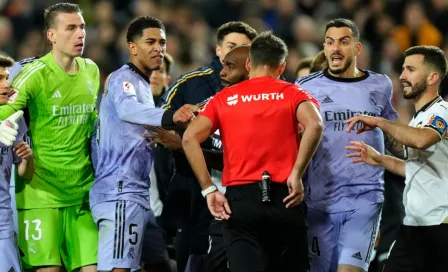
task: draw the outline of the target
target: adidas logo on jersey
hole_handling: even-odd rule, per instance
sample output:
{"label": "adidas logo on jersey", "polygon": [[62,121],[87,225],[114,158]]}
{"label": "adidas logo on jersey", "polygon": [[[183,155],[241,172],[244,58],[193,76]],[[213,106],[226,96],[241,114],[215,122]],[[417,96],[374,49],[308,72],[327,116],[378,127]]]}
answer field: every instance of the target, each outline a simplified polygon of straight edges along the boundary
{"label": "adidas logo on jersey", "polygon": [[62,98],[62,96],[59,90],[56,90],[52,96],[52,98],[56,99],[57,98]]}
{"label": "adidas logo on jersey", "polygon": [[356,252],[358,253],[353,254],[351,257],[359,260],[362,260],[362,257],[360,252]]}
{"label": "adidas logo on jersey", "polygon": [[323,103],[333,103],[333,100],[328,96],[327,96],[320,102]]}
{"label": "adidas logo on jersey", "polygon": [[15,267],[11,267],[8,271],[9,272],[16,272],[14,268]]}

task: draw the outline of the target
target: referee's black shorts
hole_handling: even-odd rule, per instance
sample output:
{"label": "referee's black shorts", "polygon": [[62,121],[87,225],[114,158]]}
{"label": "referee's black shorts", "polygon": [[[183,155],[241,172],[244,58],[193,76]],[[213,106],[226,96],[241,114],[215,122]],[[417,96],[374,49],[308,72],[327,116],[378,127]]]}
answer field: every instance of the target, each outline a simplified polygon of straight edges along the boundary
{"label": "referee's black shorts", "polygon": [[393,246],[388,259],[386,260],[383,272],[444,272],[448,271],[448,223],[434,226],[410,226],[402,225],[399,232],[396,240]]}
{"label": "referee's black shorts", "polygon": [[280,271],[285,272],[292,271],[297,272],[308,271],[309,262],[308,255],[306,211],[305,202],[294,208],[286,208],[283,200],[288,194],[287,184],[271,183],[271,203],[267,204],[261,202],[261,194],[258,184],[231,186],[227,187],[226,195],[232,212],[229,220],[225,220],[223,230],[224,239],[227,249],[227,256],[231,272],[249,272]]}

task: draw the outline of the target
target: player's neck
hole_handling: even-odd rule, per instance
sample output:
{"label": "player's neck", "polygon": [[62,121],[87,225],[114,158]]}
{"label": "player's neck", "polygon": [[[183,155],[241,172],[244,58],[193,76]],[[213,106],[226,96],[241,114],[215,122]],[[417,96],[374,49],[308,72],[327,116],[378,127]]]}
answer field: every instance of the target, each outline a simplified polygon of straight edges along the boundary
{"label": "player's neck", "polygon": [[347,68],[347,70],[341,73],[337,74],[332,73],[330,70],[331,69],[328,69],[328,73],[334,77],[339,78],[356,78],[360,77],[364,75],[364,72],[363,72],[356,67],[356,65],[351,65],[351,66]]}
{"label": "player's neck", "polygon": [[255,78],[258,77],[264,77],[279,78],[279,76],[278,69],[274,69],[267,66],[259,66],[254,69],[250,69],[249,74],[249,79]]}
{"label": "player's neck", "polygon": [[416,113],[417,112],[423,107],[427,104],[429,103],[439,96],[438,94],[438,90],[430,87],[429,85],[428,88],[424,93],[413,99],[413,103],[415,108]]}
{"label": "player's neck", "polygon": [[131,56],[130,60],[129,62],[133,64],[138,70],[149,78],[151,75],[152,70],[145,69],[145,66],[141,64],[141,63],[137,61]]}
{"label": "player's neck", "polygon": [[76,74],[78,71],[78,66],[76,61],[74,57],[71,57],[61,52],[54,50],[51,52],[55,62],[63,71],[69,74]]}

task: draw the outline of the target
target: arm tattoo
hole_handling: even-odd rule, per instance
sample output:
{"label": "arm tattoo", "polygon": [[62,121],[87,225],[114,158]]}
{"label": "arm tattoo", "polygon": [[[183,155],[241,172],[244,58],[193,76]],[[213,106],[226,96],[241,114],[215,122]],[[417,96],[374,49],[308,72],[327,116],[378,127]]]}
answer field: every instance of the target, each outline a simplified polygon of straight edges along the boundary
{"label": "arm tattoo", "polygon": [[385,141],[385,149],[398,158],[403,159],[404,157],[404,152],[403,145],[396,140],[391,136],[388,134],[384,133]]}

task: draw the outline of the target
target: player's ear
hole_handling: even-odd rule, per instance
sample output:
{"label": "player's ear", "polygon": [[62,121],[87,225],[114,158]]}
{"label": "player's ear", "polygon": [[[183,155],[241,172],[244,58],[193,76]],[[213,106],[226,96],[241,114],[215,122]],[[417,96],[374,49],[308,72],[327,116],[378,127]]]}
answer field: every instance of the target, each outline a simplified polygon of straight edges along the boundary
{"label": "player's ear", "polygon": [[356,49],[356,56],[359,56],[360,55],[362,50],[362,46],[361,42],[358,41],[355,47]]}
{"label": "player's ear", "polygon": [[216,47],[215,52],[218,57],[221,58],[221,46],[218,44],[216,44]]}
{"label": "player's ear", "polygon": [[428,74],[427,79],[428,85],[431,85],[429,86],[436,84],[439,80],[440,76],[439,73],[435,72],[432,72]]}
{"label": "player's ear", "polygon": [[283,74],[286,68],[286,61],[282,63],[279,67],[279,76]]}
{"label": "player's ear", "polygon": [[128,47],[130,54],[135,56],[136,54],[137,56],[137,51],[136,44],[132,42],[128,42]]}
{"label": "player's ear", "polygon": [[247,57],[245,66],[247,71],[250,72],[251,66],[251,62],[249,57],[248,59]]}
{"label": "player's ear", "polygon": [[50,28],[49,30],[48,28],[46,35],[47,33],[47,40],[52,44],[54,43],[56,39],[55,40],[56,36],[55,38],[55,32]]}
{"label": "player's ear", "polygon": [[165,82],[163,82],[167,85],[170,85],[172,77],[169,75],[167,75],[165,79]]}

